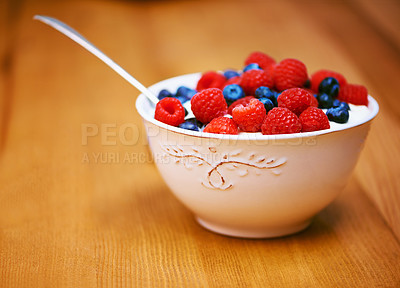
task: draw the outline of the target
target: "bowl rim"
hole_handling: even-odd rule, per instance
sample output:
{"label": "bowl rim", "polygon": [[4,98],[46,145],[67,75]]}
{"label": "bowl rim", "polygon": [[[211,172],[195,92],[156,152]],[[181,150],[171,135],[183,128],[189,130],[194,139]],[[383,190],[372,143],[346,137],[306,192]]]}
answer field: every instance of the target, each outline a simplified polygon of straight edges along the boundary
{"label": "bowl rim", "polygon": [[[376,100],[370,95],[368,95],[368,108],[371,113],[360,122],[356,122],[341,129],[341,128],[332,130],[328,129],[309,132],[304,132],[288,134],[283,134],[265,135],[258,133],[246,133],[237,135],[221,134],[201,132],[189,130],[169,125],[157,120],[149,113],[145,113],[143,107],[144,104],[153,105],[149,99],[144,94],[140,94],[137,98],[135,103],[136,109],[141,117],[145,120],[161,128],[181,134],[191,136],[203,138],[216,139],[233,140],[237,141],[244,140],[266,140],[293,139],[311,137],[339,132],[363,125],[373,120],[377,115],[379,111],[379,106]],[[162,84],[166,82],[175,81],[184,77],[200,77],[201,73],[197,73],[185,74],[169,78],[155,83],[148,87],[149,90],[153,90],[157,86],[162,86]],[[182,85],[186,85],[183,82]]]}

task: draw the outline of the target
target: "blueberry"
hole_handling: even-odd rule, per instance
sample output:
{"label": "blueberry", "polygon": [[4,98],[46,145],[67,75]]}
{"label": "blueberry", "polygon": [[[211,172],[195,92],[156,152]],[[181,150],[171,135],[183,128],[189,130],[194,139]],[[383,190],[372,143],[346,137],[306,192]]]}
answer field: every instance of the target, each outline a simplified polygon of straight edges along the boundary
{"label": "blueberry", "polygon": [[183,96],[187,98],[187,99],[191,99],[193,95],[197,93],[196,90],[191,89],[185,86],[181,86],[177,89],[176,96]]}
{"label": "blueberry", "polygon": [[167,90],[166,89],[162,89],[159,93],[158,95],[158,99],[161,100],[164,98],[169,97],[173,97],[173,94]]}
{"label": "blueberry", "polygon": [[343,102],[339,101],[341,100],[335,99],[333,102],[333,106],[334,108],[338,107],[346,110],[350,110],[350,108],[348,104],[349,103]]}
{"label": "blueberry", "polygon": [[255,97],[258,98],[267,98],[271,100],[274,106],[278,106],[277,103],[277,96],[276,92],[265,86],[260,86],[262,87],[257,88],[255,92]]}
{"label": "blueberry", "polygon": [[178,126],[180,128],[195,131],[200,131],[203,124],[195,118],[191,118],[189,119],[188,119],[184,122]]}
{"label": "blueberry", "polygon": [[182,105],[186,102],[190,100],[186,97],[184,96],[175,96],[174,98],[178,99],[181,103]]}
{"label": "blueberry", "polygon": [[255,69],[258,70],[262,70],[258,64],[256,63],[252,63],[248,64],[248,65],[244,67],[243,72],[244,72]]}
{"label": "blueberry", "polygon": [[236,71],[232,70],[226,70],[226,72],[225,70],[223,74],[227,80],[228,79],[239,76],[241,75]]}
{"label": "blueberry", "polygon": [[329,95],[324,93],[317,95],[317,99],[319,104],[319,108],[324,109],[331,108],[333,105],[333,98]]}
{"label": "blueberry", "polygon": [[274,108],[274,103],[268,98],[259,98],[258,100],[263,103],[267,113],[273,108]]}
{"label": "blueberry", "polygon": [[336,107],[338,108],[329,108],[326,113],[326,116],[327,114],[329,120],[338,123],[344,123],[348,122],[349,117],[349,113],[348,110],[340,108]]}
{"label": "blueberry", "polygon": [[336,99],[333,101],[333,103],[332,107],[336,108],[337,106],[338,108],[341,102],[340,100]]}
{"label": "blueberry", "polygon": [[266,97],[269,98],[273,96],[275,97],[275,95],[273,91],[268,87],[264,86],[261,86],[257,88],[255,92],[255,97],[258,98]]}
{"label": "blueberry", "polygon": [[318,90],[320,94],[323,93],[330,95],[331,97],[335,97],[338,95],[339,89],[339,84],[337,80],[335,78],[331,77],[327,77],[320,82]]}
{"label": "blueberry", "polygon": [[228,105],[237,100],[245,96],[245,94],[241,86],[240,86],[236,84],[230,84],[232,85],[227,85],[223,90],[223,94],[225,99],[228,104]]}

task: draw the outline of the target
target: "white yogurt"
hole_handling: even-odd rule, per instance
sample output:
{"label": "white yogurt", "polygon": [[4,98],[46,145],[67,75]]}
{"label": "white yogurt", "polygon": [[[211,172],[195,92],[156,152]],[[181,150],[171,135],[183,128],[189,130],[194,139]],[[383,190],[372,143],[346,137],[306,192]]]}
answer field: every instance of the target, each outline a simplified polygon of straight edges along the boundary
{"label": "white yogurt", "polygon": [[[349,119],[347,123],[343,123],[343,124],[330,121],[330,127],[329,131],[334,131],[353,126],[358,124],[364,122],[364,119],[367,119],[371,112],[366,105],[357,105],[349,104],[350,108],[349,115]],[[328,109],[323,109],[324,112],[328,111],[326,110]]]}

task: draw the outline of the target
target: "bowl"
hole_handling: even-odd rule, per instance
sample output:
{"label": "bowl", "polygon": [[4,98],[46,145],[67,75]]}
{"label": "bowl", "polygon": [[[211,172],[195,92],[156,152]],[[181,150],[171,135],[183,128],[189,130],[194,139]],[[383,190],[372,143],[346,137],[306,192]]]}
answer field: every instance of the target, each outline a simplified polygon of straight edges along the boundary
{"label": "bowl", "polygon": [[[367,116],[350,124],[335,125],[340,128],[303,133],[274,135],[263,135],[259,133],[245,133],[238,135],[225,135],[191,131],[167,125],[154,119],[154,105],[143,95],[139,95],[136,102],[136,107],[143,120],[151,150],[157,167],[164,180],[174,195],[194,214],[197,221],[204,228],[223,235],[248,238],[265,238],[283,236],[298,232],[308,227],[314,216],[331,203],[344,188],[355,166],[366,139],[373,118],[377,115],[379,107],[376,101],[370,96]],[[160,82],[148,88],[156,94],[163,88],[174,92],[181,84],[194,89],[201,74],[197,73],[175,77]]]}

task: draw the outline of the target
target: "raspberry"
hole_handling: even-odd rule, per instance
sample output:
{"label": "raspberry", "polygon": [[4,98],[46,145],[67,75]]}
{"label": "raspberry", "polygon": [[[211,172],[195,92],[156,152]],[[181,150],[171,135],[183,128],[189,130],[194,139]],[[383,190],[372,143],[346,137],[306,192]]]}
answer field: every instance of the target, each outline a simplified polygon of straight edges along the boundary
{"label": "raspberry", "polygon": [[308,132],[329,129],[330,127],[329,119],[328,118],[324,111],[318,108],[314,107],[309,107],[301,113],[299,117],[302,127],[302,132]]}
{"label": "raspberry", "polygon": [[210,133],[225,134],[230,134],[237,135],[238,133],[238,128],[236,123],[230,118],[229,118],[221,116],[220,117],[214,118],[211,122],[207,124],[203,131],[204,132]]}
{"label": "raspberry", "polygon": [[306,90],[301,88],[292,88],[284,91],[280,94],[277,100],[278,102],[278,107],[286,108],[290,110],[297,115],[299,115],[306,109],[310,106],[318,107],[318,102],[313,95]]}
{"label": "raspberry", "polygon": [[159,101],[156,105],[154,118],[157,120],[162,122],[173,126],[177,126],[184,122],[185,112],[184,108],[179,100],[175,98],[167,97]]}
{"label": "raspberry", "polygon": [[247,105],[238,105],[233,109],[232,114],[233,119],[238,125],[241,130],[247,132],[256,132],[260,131],[263,122],[266,116],[266,110],[263,103],[256,99],[251,99]]}
{"label": "raspberry", "polygon": [[299,118],[292,112],[286,108],[276,107],[269,111],[261,127],[262,134],[266,135],[277,134],[288,134],[301,132],[302,127]]}
{"label": "raspberry", "polygon": [[311,94],[314,95],[314,94],[317,95],[318,93],[309,88],[301,88],[307,91]]}
{"label": "raspberry", "polygon": [[319,105],[319,103],[317,98],[311,93],[310,93],[313,97],[312,96],[311,105],[309,106],[318,107]]}
{"label": "raspberry", "polygon": [[229,106],[228,110],[228,114],[232,115],[232,112],[235,107],[239,105],[247,106],[246,105],[253,99],[257,99],[253,96],[246,96],[246,97],[239,99],[235,101]]}
{"label": "raspberry", "polygon": [[305,84],[308,79],[308,76],[306,66],[300,60],[288,58],[283,60],[278,64],[275,67],[273,71],[273,79],[275,87],[278,91],[281,91],[292,88],[301,87]]}
{"label": "raspberry", "polygon": [[312,95],[313,95],[314,100],[313,98],[311,101],[311,105],[310,106],[318,107],[318,100],[317,98],[318,94],[314,94],[316,93],[312,90],[307,88],[301,88],[305,90]]}
{"label": "raspberry", "polygon": [[271,57],[262,52],[259,52],[258,51],[251,53],[246,59],[244,64],[246,66],[252,63],[256,63],[257,64],[264,70],[265,70],[270,66],[276,63],[276,61]]}
{"label": "raspberry", "polygon": [[344,76],[339,73],[333,71],[327,70],[319,70],[312,74],[311,79],[311,88],[314,92],[318,93],[319,86],[322,80],[328,77],[332,77],[336,79],[339,83],[339,87],[344,87],[347,83],[346,78],[345,80]]}
{"label": "raspberry", "polygon": [[229,85],[236,84],[240,85],[241,79],[241,77],[239,76],[235,76],[231,78],[226,81],[223,88],[224,88]]}
{"label": "raspberry", "polygon": [[225,85],[226,79],[223,75],[214,71],[209,71],[204,73],[203,73],[197,84],[196,90],[199,91],[209,88],[216,88],[223,89],[224,85]]}
{"label": "raspberry", "polygon": [[273,75],[275,68],[277,64],[276,62],[275,64],[271,64],[267,69],[264,69],[270,74],[272,79],[273,79]]}
{"label": "raspberry", "polygon": [[191,102],[191,108],[193,113],[198,120],[203,123],[209,123],[213,119],[220,116],[224,116],[228,111],[228,107],[221,90],[217,88],[209,88],[199,92],[192,97]]}
{"label": "raspberry", "polygon": [[273,86],[273,83],[271,75],[267,72],[263,70],[259,70],[253,69],[247,71],[242,74],[241,79],[242,77],[240,84],[244,90],[246,95],[254,95],[256,89],[261,86],[266,86],[270,88],[274,87]]}
{"label": "raspberry", "polygon": [[339,90],[338,99],[341,101],[357,105],[368,105],[368,92],[365,86],[354,84],[347,84]]}

